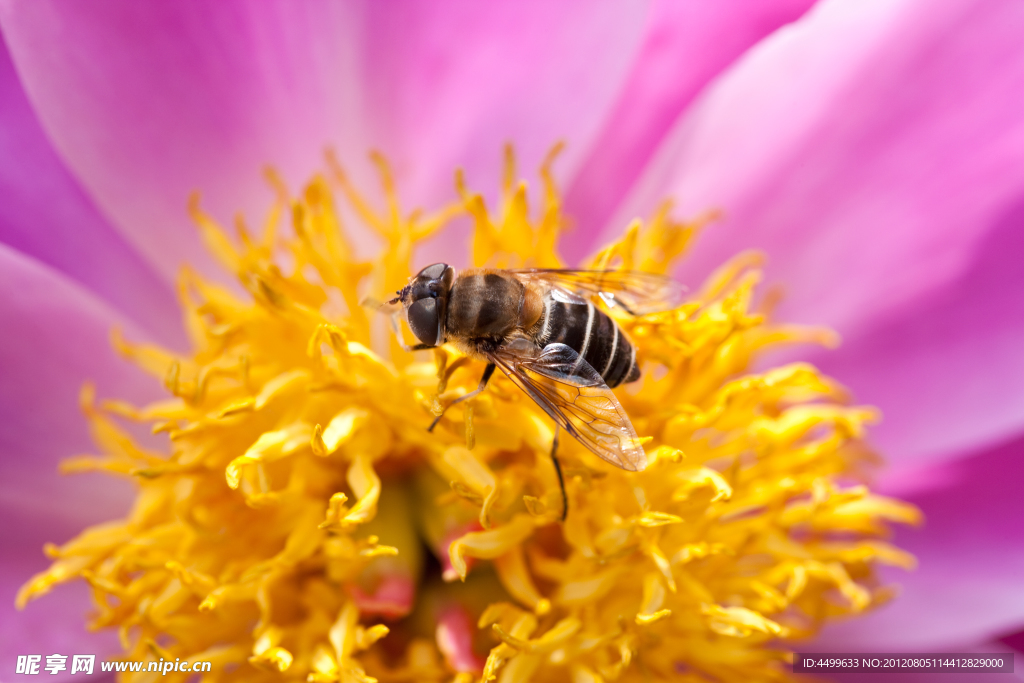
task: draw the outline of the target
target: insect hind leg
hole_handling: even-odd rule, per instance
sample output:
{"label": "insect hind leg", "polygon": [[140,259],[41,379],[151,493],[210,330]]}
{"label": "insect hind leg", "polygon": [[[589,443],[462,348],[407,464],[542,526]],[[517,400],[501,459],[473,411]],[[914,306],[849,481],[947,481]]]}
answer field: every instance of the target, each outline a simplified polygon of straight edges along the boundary
{"label": "insect hind leg", "polygon": [[563,509],[561,517],[562,522],[566,521],[568,509],[568,501],[564,478],[561,466],[556,454],[559,442],[559,437],[560,427],[556,424],[552,445],[551,454],[551,458],[556,471],[562,496],[563,504]]}
{"label": "insect hind leg", "polygon": [[428,432],[432,432],[435,427],[448,409],[457,404],[472,398],[484,391],[493,374],[496,367],[494,363],[489,363],[486,367],[477,389],[469,392],[463,396],[456,399],[443,408],[442,413],[436,417],[428,428]]}

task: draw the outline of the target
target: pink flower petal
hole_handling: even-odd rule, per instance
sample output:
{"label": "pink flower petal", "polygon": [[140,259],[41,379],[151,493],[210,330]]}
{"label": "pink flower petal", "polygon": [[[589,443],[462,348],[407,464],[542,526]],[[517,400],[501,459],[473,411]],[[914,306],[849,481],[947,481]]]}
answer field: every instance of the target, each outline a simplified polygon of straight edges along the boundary
{"label": "pink flower petal", "polygon": [[894,571],[887,577],[903,587],[898,599],[868,616],[842,623],[826,631],[817,649],[852,652],[865,651],[930,651],[989,639],[1024,626],[1024,593],[1021,589],[1024,575],[1024,508],[1021,504],[1021,484],[1024,473],[1024,437],[978,455],[942,465],[947,471],[940,477],[931,476],[932,485],[922,487],[914,486],[915,474],[907,473],[883,488],[883,492],[899,496],[921,507],[927,520],[923,528],[898,531],[895,543],[916,555],[920,566],[913,572]]}
{"label": "pink flower petal", "polygon": [[473,637],[476,631],[475,625],[471,616],[467,610],[459,605],[452,604],[443,608],[438,616],[438,624],[436,628],[436,641],[441,652],[449,666],[457,672],[470,672],[479,674],[483,669],[484,659],[473,650]]}
{"label": "pink flower petal", "polygon": [[[1021,248],[1010,236],[1020,222],[1020,203],[1024,191],[1024,117],[1018,94],[1024,91],[1024,5],[1015,1],[831,0],[818,5],[802,19],[769,37],[715,84],[678,125],[637,192],[632,208],[649,207],[666,193],[676,198],[684,215],[716,207],[725,210],[726,220],[706,231],[686,266],[685,279],[693,283],[738,250],[755,246],[769,253],[771,281],[785,285],[787,298],[778,313],[784,319],[831,325],[852,343],[830,362],[842,381],[864,384],[864,395],[891,415],[885,443],[893,460],[991,440],[1007,434],[1024,420],[1023,365],[1010,356],[1019,325],[1013,321],[1012,290],[984,283],[992,248]],[[924,318],[951,312],[971,330]],[[950,406],[938,410],[939,393],[952,397]]]}
{"label": "pink flower petal", "polygon": [[532,173],[557,140],[565,140],[569,144],[556,169],[560,177],[571,177],[600,127],[638,49],[647,20],[647,2],[633,3],[611,0],[572,0],[568,2],[518,1],[480,3],[471,0],[446,1],[443,11],[416,1],[371,4],[367,24],[369,73],[365,85],[383,148],[399,162],[408,179],[409,197],[417,203],[451,195],[453,168],[464,167],[473,186],[484,192],[499,187],[501,144],[514,143],[522,172]]}
{"label": "pink flower petal", "polygon": [[389,574],[382,577],[372,591],[366,591],[357,585],[351,586],[349,590],[351,596],[363,617],[371,615],[380,616],[391,619],[406,616],[412,609],[415,597],[416,587],[413,579],[407,575],[395,574]]}
{"label": "pink flower petal", "polygon": [[1001,647],[1008,647],[1017,652],[1021,652],[1024,651],[1024,630],[1017,630],[1015,632],[1003,635],[996,641],[995,645]]}
{"label": "pink flower petal", "polygon": [[570,262],[574,262],[595,248],[594,240],[676,119],[711,80],[730,65],[750,47],[781,26],[795,20],[813,4],[814,0],[732,0],[717,2],[663,0],[656,3],[649,19],[643,45],[630,70],[629,75],[578,174],[572,181],[566,196],[566,210],[578,226],[565,245]]}
{"label": "pink flower petal", "polygon": [[158,334],[169,343],[184,342],[177,306],[171,289],[152,272],[148,266],[99,213],[55,153],[28,102],[5,47],[0,43],[0,116],[0,235],[1,242],[71,277],[151,332]]}
{"label": "pink flower petal", "polygon": [[368,149],[377,144],[393,157],[406,196],[419,203],[453,197],[452,171],[463,164],[475,184],[490,188],[500,172],[501,145],[507,140],[517,143],[526,169],[535,166],[548,147],[564,136],[573,150],[561,169],[569,173],[593,136],[639,42],[645,16],[644,5],[608,1],[460,3],[426,6],[414,2],[343,4],[285,2],[141,5],[130,0],[112,0],[100,6],[44,1],[0,4],[0,21],[28,93],[57,149],[97,202],[129,240],[167,278],[186,260],[211,270],[183,208],[192,189],[202,189],[208,209],[223,221],[239,210],[252,220],[261,220],[272,196],[259,175],[264,164],[275,164],[294,185],[323,167],[323,149],[333,144],[358,177]]}
{"label": "pink flower petal", "polygon": [[[70,675],[73,654],[96,654],[93,676],[86,679],[98,683],[113,680],[111,676],[103,676],[99,662],[120,653],[116,632],[109,630],[97,633],[87,631],[82,616],[92,609],[91,595],[88,586],[81,582],[57,588],[54,592],[33,602],[23,611],[15,610],[14,597],[22,584],[34,574],[46,568],[49,562],[34,544],[30,547],[5,544],[3,555],[0,559],[0,669],[17,681],[15,674],[18,655],[42,655],[40,674],[53,681],[82,680],[82,674]],[[52,677],[44,668],[47,654],[68,654],[67,671]]]}
{"label": "pink flower petal", "polygon": [[0,611],[0,659],[5,667],[17,654],[71,653],[71,646],[81,642],[80,654],[109,652],[98,648],[106,638],[86,637],[77,621],[63,627],[69,614],[80,614],[87,592],[79,589],[62,589],[17,614],[12,606],[17,588],[49,563],[41,551],[45,542],[64,542],[83,527],[124,513],[132,497],[129,483],[98,475],[60,476],[57,463],[64,457],[93,451],[86,424],[78,408],[78,392],[85,379],[95,379],[101,396],[112,395],[138,401],[152,399],[159,388],[110,350],[109,329],[118,324],[133,338],[142,339],[138,332],[116,312],[74,282],[4,245],[0,247],[0,328],[0,430],[0,548]]}
{"label": "pink flower petal", "polygon": [[321,166],[323,149],[330,142],[343,146],[358,135],[359,117],[355,115],[355,39],[345,30],[352,6],[263,2],[259,12],[245,12],[246,2],[144,5],[116,0],[92,6],[51,2],[2,4],[0,20],[19,73],[44,126],[63,158],[101,208],[136,248],[166,279],[172,279],[183,262],[197,264],[204,272],[216,272],[185,212],[188,195],[197,188],[204,193],[204,206],[226,222],[239,210],[251,221],[261,221],[273,197],[260,174],[266,164],[276,164],[292,182]]}
{"label": "pink flower petal", "polygon": [[812,360],[852,389],[858,400],[881,407],[885,419],[872,433],[873,441],[895,462],[905,465],[927,458],[934,461],[1020,434],[1024,415],[1024,283],[1024,191],[1015,207],[993,222],[970,256],[971,264],[952,281],[921,297],[898,316],[883,318],[860,334],[851,335],[838,353],[823,353]]}
{"label": "pink flower petal", "polygon": [[5,333],[0,338],[0,448],[0,515],[5,521],[0,530],[6,541],[31,541],[39,550],[45,541],[62,542],[84,526],[123,513],[131,499],[130,485],[101,475],[60,476],[56,468],[61,458],[94,451],[77,399],[83,382],[95,379],[99,395],[141,401],[155,398],[162,388],[112,351],[109,339],[112,326],[119,325],[131,339],[145,339],[131,324],[76,284],[19,253],[0,244],[0,320]]}

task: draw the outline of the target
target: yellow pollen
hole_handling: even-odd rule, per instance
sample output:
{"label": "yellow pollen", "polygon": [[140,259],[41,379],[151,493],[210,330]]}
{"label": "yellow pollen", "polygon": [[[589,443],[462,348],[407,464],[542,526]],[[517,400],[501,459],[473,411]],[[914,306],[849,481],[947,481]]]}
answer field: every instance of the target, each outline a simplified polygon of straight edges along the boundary
{"label": "yellow pollen", "polygon": [[[812,636],[826,620],[864,611],[892,596],[874,572],[879,563],[912,569],[915,558],[886,542],[889,523],[918,523],[914,507],[870,492],[863,482],[876,459],[863,440],[876,411],[852,405],[841,386],[802,362],[754,373],[750,364],[764,349],[792,343],[837,343],[828,331],[775,324],[753,305],[761,258],[747,252],[719,269],[677,310],[632,318],[617,309],[609,312],[634,342],[643,377],[618,395],[644,443],[650,466],[638,474],[611,467],[567,437],[559,448],[570,506],[564,524],[558,480],[549,457],[554,428],[537,406],[501,376],[481,396],[453,407],[432,434],[425,428],[445,404],[477,387],[482,364],[448,348],[412,355],[387,335],[386,321],[360,305],[366,297],[382,300],[408,281],[417,248],[458,214],[473,222],[469,263],[492,267],[562,267],[557,240],[566,224],[548,156],[540,172],[540,206],[533,205],[508,149],[500,205],[491,207],[457,174],[458,201],[432,214],[403,210],[386,161],[374,154],[384,193],[383,207],[364,197],[335,159],[296,196],[271,172],[277,200],[259,232],[238,221],[233,236],[191,200],[190,212],[206,245],[245,293],[183,270],[179,292],[193,351],[180,355],[113,335],[114,347],[166,389],[166,399],[142,407],[98,399],[87,385],[81,400],[98,452],[67,461],[65,472],[97,470],[134,480],[138,496],[125,518],[89,528],[61,547],[47,546],[54,564],[20,589],[18,606],[73,578],[88,582],[96,601],[89,627],[118,629],[126,658],[214,662],[204,681],[534,681],[787,680],[790,640]],[[649,220],[632,222],[621,240],[602,249],[586,266],[668,272],[712,214],[681,224],[666,205]],[[348,241],[352,230],[370,230],[381,242],[380,256],[365,260]],[[123,422],[142,422],[157,436],[141,445]],[[124,673],[122,681],[149,681],[147,673]]]}

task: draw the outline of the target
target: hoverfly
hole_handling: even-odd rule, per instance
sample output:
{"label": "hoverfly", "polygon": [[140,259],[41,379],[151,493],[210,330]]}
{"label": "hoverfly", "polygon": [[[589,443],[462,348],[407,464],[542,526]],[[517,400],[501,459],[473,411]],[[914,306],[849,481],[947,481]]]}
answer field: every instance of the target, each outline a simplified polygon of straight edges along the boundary
{"label": "hoverfly", "polygon": [[[559,428],[565,430],[593,453],[626,471],[641,471],[646,467],[646,456],[632,423],[611,389],[640,378],[635,347],[611,317],[594,304],[594,296],[609,306],[621,306],[628,314],[637,315],[671,309],[680,302],[684,287],[666,276],[636,271],[527,269],[520,270],[470,269],[457,272],[448,264],[436,263],[421,270],[387,305],[402,304],[409,327],[420,343],[404,348],[413,351],[451,344],[467,355],[487,363],[478,387],[446,406],[444,410],[483,392],[497,367],[555,421],[556,429],[551,454],[562,490],[564,521],[569,506],[557,453]],[[432,431],[444,413],[428,427]]]}

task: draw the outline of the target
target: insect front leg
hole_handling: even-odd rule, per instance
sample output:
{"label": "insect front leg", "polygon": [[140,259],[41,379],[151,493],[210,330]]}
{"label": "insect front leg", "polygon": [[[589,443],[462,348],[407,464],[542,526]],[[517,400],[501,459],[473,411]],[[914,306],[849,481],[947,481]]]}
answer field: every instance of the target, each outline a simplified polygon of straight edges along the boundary
{"label": "insect front leg", "polygon": [[494,372],[496,367],[494,363],[488,363],[481,378],[478,388],[456,399],[442,409],[442,413],[436,417],[428,428],[428,432],[432,432],[434,428],[443,416],[447,409],[461,402],[471,399],[483,391],[486,387]]}
{"label": "insect front leg", "polygon": [[436,346],[420,343],[410,346],[404,343],[400,325],[398,319],[401,312],[399,311],[390,316],[391,327],[397,341],[403,350],[407,352],[417,351],[436,348]]}

